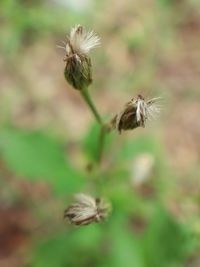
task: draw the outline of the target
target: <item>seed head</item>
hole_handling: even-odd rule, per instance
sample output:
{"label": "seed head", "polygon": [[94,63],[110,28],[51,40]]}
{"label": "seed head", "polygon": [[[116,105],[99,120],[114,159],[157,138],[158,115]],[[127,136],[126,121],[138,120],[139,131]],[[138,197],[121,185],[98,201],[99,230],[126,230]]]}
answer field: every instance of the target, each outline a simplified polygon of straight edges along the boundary
{"label": "seed head", "polygon": [[65,77],[68,82],[76,89],[81,90],[86,86],[86,87],[90,85],[92,81],[92,70],[91,61],[89,55],[90,50],[100,45],[100,38],[92,31],[86,31],[82,26],[78,25],[71,29],[70,35],[67,38],[66,42],[64,42],[64,46],[58,46],[65,50],[66,54],[64,60],[66,62],[66,66],[64,72]]}
{"label": "seed head", "polygon": [[92,49],[99,46],[100,44],[100,38],[92,31],[87,31],[80,25],[78,25],[71,29],[70,35],[67,39],[66,46],[66,52],[68,56],[75,53],[79,55],[88,55],[91,49]]}
{"label": "seed head", "polygon": [[138,96],[127,103],[126,104],[122,111],[120,112],[112,119],[111,124],[113,128],[116,128],[120,134],[122,130],[129,130],[134,129],[141,126],[141,127],[145,127],[146,121],[156,117],[160,111],[160,107],[156,103],[158,98],[154,98],[147,101],[145,101],[143,97],[139,94]]}
{"label": "seed head", "polygon": [[103,220],[108,216],[109,210],[109,204],[98,198],[94,199],[94,198],[88,195],[81,193],[76,195],[75,194],[75,198],[76,202],[72,203],[65,211],[64,214],[64,218],[68,219],[70,223],[77,225],[87,225],[93,222],[99,222]]}

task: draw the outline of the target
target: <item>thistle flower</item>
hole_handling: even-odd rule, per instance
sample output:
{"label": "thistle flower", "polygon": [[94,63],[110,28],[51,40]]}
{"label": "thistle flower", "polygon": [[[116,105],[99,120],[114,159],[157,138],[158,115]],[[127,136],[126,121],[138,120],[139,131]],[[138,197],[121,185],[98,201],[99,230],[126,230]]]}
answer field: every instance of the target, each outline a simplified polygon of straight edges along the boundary
{"label": "thistle flower", "polygon": [[122,111],[113,118],[111,122],[112,127],[115,128],[121,133],[122,130],[129,130],[134,129],[141,126],[141,127],[145,127],[145,125],[146,121],[156,117],[160,111],[160,106],[156,103],[159,98],[154,98],[147,101],[145,101],[143,97],[139,94],[138,96],[127,103],[126,104]]}
{"label": "thistle flower", "polygon": [[87,225],[93,222],[99,222],[106,218],[108,216],[109,208],[109,204],[98,198],[94,199],[94,198],[88,195],[81,193],[76,195],[75,194],[75,198],[76,202],[72,203],[65,211],[64,214],[64,218],[68,219],[70,223],[77,225]]}
{"label": "thistle flower", "polygon": [[92,81],[92,70],[91,61],[89,55],[90,50],[100,45],[100,38],[92,31],[86,31],[82,26],[78,25],[71,29],[70,35],[67,38],[67,42],[64,42],[64,46],[58,46],[66,51],[66,55],[63,61],[66,61],[66,66],[64,72],[65,77],[68,82],[76,89],[81,90],[85,87],[89,86]]}

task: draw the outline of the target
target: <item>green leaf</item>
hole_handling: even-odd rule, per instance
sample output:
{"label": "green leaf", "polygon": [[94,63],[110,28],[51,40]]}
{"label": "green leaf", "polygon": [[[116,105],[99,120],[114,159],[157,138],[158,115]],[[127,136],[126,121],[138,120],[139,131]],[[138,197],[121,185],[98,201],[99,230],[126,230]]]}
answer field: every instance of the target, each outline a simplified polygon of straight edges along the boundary
{"label": "green leaf", "polygon": [[110,259],[109,257],[110,263],[109,267],[122,267],[126,266],[137,267],[144,267],[143,262],[142,256],[139,245],[138,246],[137,241],[134,237],[134,233],[131,233],[130,229],[127,229],[127,226],[126,221],[123,217],[123,215],[119,212],[113,216],[109,231],[110,241],[111,242],[109,246],[110,254]]}
{"label": "green leaf", "polygon": [[69,192],[74,191],[81,187],[83,182],[83,175],[76,171],[69,163],[66,158],[64,151],[59,143],[43,133],[39,132],[28,132],[24,130],[12,129],[7,129],[0,132],[0,155],[7,165],[9,169],[13,171],[17,175],[23,176],[31,180],[41,180],[49,182],[57,193],[65,193]]}
{"label": "green leaf", "polygon": [[40,241],[38,242],[33,250],[31,267],[42,267],[46,266],[50,267],[71,266],[87,266],[92,262],[97,262],[97,259],[99,256],[101,234],[101,226],[96,224],[87,226],[73,229],[57,233],[54,237],[47,237],[46,240]]}
{"label": "green leaf", "polygon": [[162,208],[158,208],[158,209],[146,233],[144,240],[144,246],[145,256],[146,262],[148,267],[159,267],[172,266],[169,264],[174,264],[174,263],[183,261],[188,254],[190,249],[188,245],[190,241],[189,237],[189,233],[183,226],[179,224]]}
{"label": "green leaf", "polygon": [[66,232],[57,233],[57,235],[53,237],[50,237],[45,240],[44,240],[37,244],[33,250],[31,263],[30,266],[33,267],[46,267],[44,266],[52,267],[65,266],[65,263],[68,256],[70,256],[69,236],[69,234],[66,230]]}

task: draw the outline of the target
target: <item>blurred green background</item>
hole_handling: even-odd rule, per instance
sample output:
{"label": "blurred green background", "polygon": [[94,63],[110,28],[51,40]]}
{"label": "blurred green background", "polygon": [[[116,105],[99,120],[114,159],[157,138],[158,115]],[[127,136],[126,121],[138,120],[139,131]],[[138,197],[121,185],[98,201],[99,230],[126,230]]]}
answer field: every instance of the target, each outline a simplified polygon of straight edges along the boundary
{"label": "blurred green background", "polygon": [[[49,1],[31,0],[0,0],[0,7],[0,128],[0,267],[7,267],[130,267],[200,267],[200,181],[200,119],[200,4],[199,0],[149,0],[131,1],[111,0],[107,1],[77,0],[53,0]],[[98,127],[79,93],[71,88],[64,79],[64,52],[56,47],[65,37],[70,28],[77,24],[81,24],[89,29],[93,29],[101,38],[102,46],[92,52],[93,74],[94,81],[90,92],[100,112],[108,120],[131,98],[139,93],[148,98],[161,95],[163,108],[159,119],[149,123],[145,129],[139,129],[119,135],[113,132],[107,139],[102,166],[89,171],[88,164],[96,159],[96,141],[98,137]],[[63,212],[75,192],[84,192],[109,199],[112,204],[112,213],[106,222],[82,227],[72,227],[63,220]]]}

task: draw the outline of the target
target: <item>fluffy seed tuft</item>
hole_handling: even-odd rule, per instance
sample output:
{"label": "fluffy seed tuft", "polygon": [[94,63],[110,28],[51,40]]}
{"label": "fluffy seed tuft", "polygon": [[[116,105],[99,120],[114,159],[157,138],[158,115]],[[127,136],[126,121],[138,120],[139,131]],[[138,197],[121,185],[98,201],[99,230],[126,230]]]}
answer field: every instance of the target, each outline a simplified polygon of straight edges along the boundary
{"label": "fluffy seed tuft", "polygon": [[65,211],[64,214],[64,218],[68,219],[70,223],[77,225],[87,225],[93,222],[99,222],[103,220],[108,216],[110,205],[101,199],[97,198],[95,199],[92,197],[88,195],[81,193],[76,195],[75,194],[75,198],[76,202],[72,203]]}

